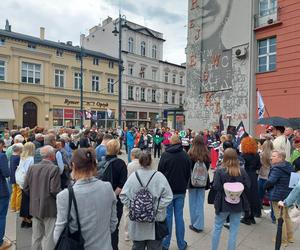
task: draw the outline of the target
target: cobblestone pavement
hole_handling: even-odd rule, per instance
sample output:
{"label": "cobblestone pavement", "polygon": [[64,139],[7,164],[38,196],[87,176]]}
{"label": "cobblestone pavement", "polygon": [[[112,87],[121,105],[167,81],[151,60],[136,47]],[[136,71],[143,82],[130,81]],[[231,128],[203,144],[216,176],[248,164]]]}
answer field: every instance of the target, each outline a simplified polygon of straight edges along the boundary
{"label": "cobblestone pavement", "polygon": [[[276,229],[276,225],[272,224],[271,220],[267,214],[263,213],[262,218],[256,219],[256,225],[246,226],[248,225],[241,224],[237,242],[237,250],[274,250],[274,244],[271,240],[275,237]],[[186,196],[184,212],[184,216],[186,232],[185,235],[190,250],[209,250],[211,245],[211,236],[214,218],[214,210],[213,206],[206,203],[205,208],[205,230],[201,233],[195,233],[188,228],[189,222],[188,196]],[[9,249],[26,250],[30,250],[31,236],[31,229],[20,229],[20,221],[17,214],[9,212],[7,219],[6,237],[14,242],[13,246]],[[131,243],[124,240],[123,219],[120,226],[120,237],[119,250],[127,250],[131,249]],[[300,250],[300,226],[295,226],[295,243],[291,244],[284,249],[291,250]],[[223,250],[227,249],[228,230],[224,228],[222,234],[219,250]],[[172,243],[170,247],[170,250],[178,249],[176,245],[176,237],[173,229]],[[156,167],[158,163],[158,159],[154,159],[153,166]],[[125,160],[127,159],[126,155],[124,154],[119,157]]]}

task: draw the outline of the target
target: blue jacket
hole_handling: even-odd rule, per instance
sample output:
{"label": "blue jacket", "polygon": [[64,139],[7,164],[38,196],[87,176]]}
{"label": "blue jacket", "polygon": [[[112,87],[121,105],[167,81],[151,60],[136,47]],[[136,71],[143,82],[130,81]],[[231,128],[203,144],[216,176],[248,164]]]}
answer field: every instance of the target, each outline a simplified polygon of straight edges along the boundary
{"label": "blue jacket", "polygon": [[288,207],[290,207],[294,205],[294,204],[298,204],[296,205],[300,206],[300,180],[299,182],[296,187],[295,187],[284,201],[285,205]]}
{"label": "blue jacket", "polygon": [[288,196],[292,189],[290,188],[289,187],[290,176],[291,174],[294,170],[292,166],[289,162],[286,161],[284,162],[272,165],[267,182],[265,183],[265,187],[268,191],[270,201],[279,201],[283,200]]}
{"label": "blue jacket", "polygon": [[10,176],[10,170],[8,165],[8,161],[6,155],[6,154],[1,152],[0,155],[0,198],[7,197],[9,196],[8,184],[7,183],[6,178]]}
{"label": "blue jacket", "polygon": [[128,131],[127,134],[127,146],[133,147],[134,145],[134,136],[131,131]]}

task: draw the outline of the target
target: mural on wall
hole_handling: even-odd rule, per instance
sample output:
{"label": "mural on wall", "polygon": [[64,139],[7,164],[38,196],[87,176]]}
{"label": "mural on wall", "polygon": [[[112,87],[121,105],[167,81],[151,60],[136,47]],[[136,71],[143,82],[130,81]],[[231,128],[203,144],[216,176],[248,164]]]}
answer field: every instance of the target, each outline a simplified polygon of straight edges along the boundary
{"label": "mural on wall", "polygon": [[186,127],[197,129],[211,128],[218,124],[218,120],[221,114],[226,125],[226,118],[230,116],[233,125],[241,120],[247,120],[249,115],[248,110],[249,60],[246,56],[237,58],[235,53],[237,49],[245,51],[249,44],[234,44],[228,48],[224,45],[223,40],[226,35],[231,35],[223,32],[224,27],[227,23],[230,17],[232,8],[235,0],[189,0],[189,13],[188,34],[187,57],[187,88],[185,104],[186,116]]}

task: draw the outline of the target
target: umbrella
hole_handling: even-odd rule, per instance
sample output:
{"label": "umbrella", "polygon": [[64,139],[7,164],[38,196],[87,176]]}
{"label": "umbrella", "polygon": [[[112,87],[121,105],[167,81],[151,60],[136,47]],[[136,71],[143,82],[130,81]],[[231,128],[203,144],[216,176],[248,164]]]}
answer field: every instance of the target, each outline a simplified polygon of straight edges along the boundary
{"label": "umbrella", "polygon": [[258,119],[257,125],[258,124],[268,125],[275,126],[290,126],[290,122],[289,119],[281,117],[268,117],[266,118],[262,118]]}
{"label": "umbrella", "polygon": [[278,218],[277,227],[277,231],[275,245],[275,250],[280,250],[282,239],[282,228],[284,220],[283,220],[282,216],[283,212],[283,208],[280,208],[280,217]]}
{"label": "umbrella", "polygon": [[300,118],[289,118],[290,126],[294,129],[299,129],[300,127]]}

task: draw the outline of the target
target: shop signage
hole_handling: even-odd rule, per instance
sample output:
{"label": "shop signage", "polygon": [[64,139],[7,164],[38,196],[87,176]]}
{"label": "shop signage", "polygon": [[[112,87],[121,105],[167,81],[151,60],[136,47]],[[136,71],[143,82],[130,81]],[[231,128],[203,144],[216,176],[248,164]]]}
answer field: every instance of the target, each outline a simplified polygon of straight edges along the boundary
{"label": "shop signage", "polygon": [[[83,101],[83,104],[87,106],[91,106],[104,107],[108,107],[108,103],[104,103],[96,101]],[[64,104],[69,105],[79,105],[80,103],[79,101],[69,100],[70,99],[65,99],[64,102]]]}
{"label": "shop signage", "polygon": [[64,118],[67,119],[73,119],[74,117],[74,109],[64,109]]}

